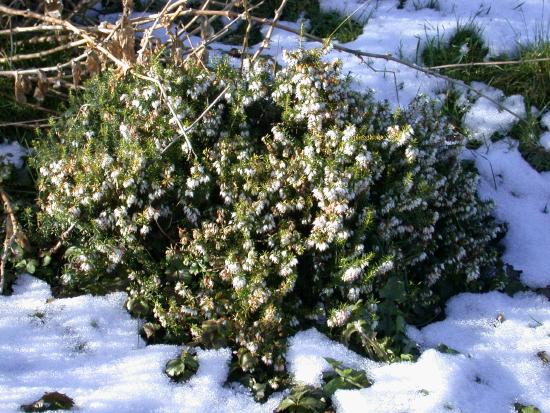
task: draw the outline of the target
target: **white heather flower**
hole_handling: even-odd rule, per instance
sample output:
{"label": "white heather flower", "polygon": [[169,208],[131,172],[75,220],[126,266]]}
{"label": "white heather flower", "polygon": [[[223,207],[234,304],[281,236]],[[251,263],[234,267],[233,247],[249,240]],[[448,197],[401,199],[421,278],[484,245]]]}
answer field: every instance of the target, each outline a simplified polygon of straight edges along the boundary
{"label": "white heather flower", "polygon": [[394,264],[392,260],[388,260],[384,262],[383,262],[378,269],[377,272],[378,275],[381,275],[386,273],[394,268]]}
{"label": "white heather flower", "polygon": [[358,300],[360,296],[360,289],[355,287],[353,288],[352,288],[348,291],[348,295],[347,296],[350,301],[354,302],[358,301]]}
{"label": "white heather flower", "polygon": [[123,257],[124,253],[122,250],[118,248],[114,248],[109,255],[109,258],[111,262],[117,264],[121,262]]}
{"label": "white heather flower", "polygon": [[232,282],[233,287],[238,291],[245,287],[247,283],[245,278],[241,276],[235,276],[237,277],[233,277]]}
{"label": "white heather flower", "polygon": [[343,326],[347,321],[351,315],[351,313],[349,309],[339,309],[333,313],[331,317],[327,320],[327,324],[330,328]]}
{"label": "white heather flower", "polygon": [[351,282],[356,280],[361,274],[363,270],[359,267],[349,267],[344,273],[342,277],[343,281],[347,282]]}

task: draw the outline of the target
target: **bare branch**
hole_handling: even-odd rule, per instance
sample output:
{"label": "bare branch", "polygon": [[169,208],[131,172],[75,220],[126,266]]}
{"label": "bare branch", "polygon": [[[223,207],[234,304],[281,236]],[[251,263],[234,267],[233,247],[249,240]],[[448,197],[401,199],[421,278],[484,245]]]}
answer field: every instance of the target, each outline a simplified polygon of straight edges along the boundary
{"label": "bare branch", "polygon": [[512,65],[517,65],[527,63],[532,63],[545,62],[550,61],[550,58],[536,58],[532,59],[517,60],[501,61],[475,62],[469,63],[449,64],[443,65],[427,67],[431,70],[435,70],[453,68],[461,68],[481,66],[489,66]]}
{"label": "bare branch", "polygon": [[260,46],[252,57],[252,61],[255,61],[260,55],[267,46],[268,48],[275,26],[278,22],[281,16],[285,6],[288,0],[282,0],[280,5],[278,9],[276,10],[275,15],[273,20],[273,24],[270,25],[267,33],[265,37]]}
{"label": "bare branch", "polygon": [[21,61],[26,60],[37,59],[53,54],[83,45],[89,42],[84,39],[80,39],[82,40],[78,40],[43,51],[32,53],[27,54],[17,55],[10,57],[0,58],[0,64]]}

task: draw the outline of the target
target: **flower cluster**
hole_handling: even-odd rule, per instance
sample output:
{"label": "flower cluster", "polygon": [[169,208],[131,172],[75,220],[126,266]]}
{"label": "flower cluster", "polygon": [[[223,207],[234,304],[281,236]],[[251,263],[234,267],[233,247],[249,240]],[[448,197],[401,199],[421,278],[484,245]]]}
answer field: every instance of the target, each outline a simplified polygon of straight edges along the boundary
{"label": "flower cluster", "polygon": [[[240,73],[223,62],[209,69],[154,66],[146,69],[148,76],[162,80],[167,97],[153,85],[129,76],[122,81],[110,73],[96,80],[82,100],[75,100],[68,115],[53,129],[50,140],[39,143],[34,161],[40,173],[41,229],[59,235],[73,225],[62,280],[67,286],[93,292],[127,285],[132,309],[155,320],[170,339],[212,347],[229,345],[234,348],[238,377],[255,389],[279,388],[285,367],[285,338],[300,327],[313,324],[329,334],[380,358],[384,356],[376,336],[398,349],[406,350],[405,323],[432,318],[451,293],[480,286],[488,269],[495,265],[496,254],[490,245],[501,230],[490,218],[491,205],[476,198],[476,175],[458,159],[464,138],[446,124],[428,100],[419,97],[407,110],[392,114],[386,105],[373,103],[369,95],[352,91],[349,79],[342,76],[340,63],[324,63],[321,50],[286,52],[286,67],[274,73],[266,61],[245,62]],[[175,126],[179,124],[190,127],[185,141]],[[208,113],[195,122],[210,104]]]}

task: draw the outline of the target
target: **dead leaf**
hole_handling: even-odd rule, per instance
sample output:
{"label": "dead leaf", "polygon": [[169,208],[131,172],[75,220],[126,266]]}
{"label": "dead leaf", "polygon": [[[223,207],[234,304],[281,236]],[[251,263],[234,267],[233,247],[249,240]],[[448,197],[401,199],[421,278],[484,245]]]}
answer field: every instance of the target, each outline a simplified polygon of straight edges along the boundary
{"label": "dead leaf", "polygon": [[37,101],[42,102],[45,100],[45,97],[48,90],[49,85],[48,80],[45,74],[42,70],[38,71],[37,81],[37,85],[35,88],[33,96]]}
{"label": "dead leaf", "polygon": [[61,18],[62,14],[63,6],[62,0],[46,0],[44,5],[45,9],[44,14],[47,16],[55,18]]}
{"label": "dead leaf", "polygon": [[124,0],[122,1],[123,5],[123,10],[124,14],[128,14],[127,15],[131,13],[134,7],[134,1],[132,0]]}
{"label": "dead leaf", "polygon": [[86,61],[86,68],[90,76],[92,76],[100,73],[101,69],[101,64],[96,52],[94,51],[93,51],[88,54]]}
{"label": "dead leaf", "polygon": [[24,76],[23,76],[18,73],[16,73],[14,80],[14,89],[15,99],[18,103],[25,104],[27,101],[24,90],[25,90],[24,80]]}
{"label": "dead leaf", "polygon": [[136,59],[135,54],[135,32],[133,27],[129,21],[128,16],[124,15],[121,18],[120,28],[116,31],[108,45],[109,51],[117,58],[129,63],[134,63]]}
{"label": "dead leaf", "polygon": [[78,87],[81,81],[81,77],[82,69],[81,64],[77,61],[73,60],[71,65],[73,80],[73,86]]}
{"label": "dead leaf", "polygon": [[25,233],[21,230],[19,226],[13,209],[9,197],[5,191],[0,187],[0,196],[2,200],[6,217],[6,240],[10,239],[15,233],[15,240],[20,247],[26,251],[31,251],[32,249],[29,241]]}

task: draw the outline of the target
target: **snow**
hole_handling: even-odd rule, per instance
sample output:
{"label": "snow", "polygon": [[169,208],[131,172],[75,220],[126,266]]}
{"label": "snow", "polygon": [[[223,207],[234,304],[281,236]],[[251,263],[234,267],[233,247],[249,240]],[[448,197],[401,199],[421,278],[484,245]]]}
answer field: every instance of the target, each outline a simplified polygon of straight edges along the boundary
{"label": "snow", "polygon": [[543,133],[540,138],[540,145],[546,149],[546,150],[550,151],[550,112],[546,112],[541,118],[541,126],[545,127],[548,131]]}
{"label": "snow", "polygon": [[[84,296],[52,300],[48,285],[29,275],[20,275],[13,296],[0,297],[0,412],[16,412],[20,404],[36,401],[44,392],[59,391],[73,398],[80,412],[272,412],[281,400],[283,394],[275,394],[264,404],[257,404],[242,387],[225,387],[231,350],[198,350],[200,366],[197,374],[184,384],[173,384],[162,372],[164,364],[178,353],[179,347],[171,345],[144,345],[138,334],[138,323],[124,309],[125,293],[116,293],[101,297]],[[362,357],[313,329],[301,332],[289,340],[287,359],[290,373],[296,383],[321,385],[322,372],[330,368],[324,357],[334,358],[355,369],[363,369],[374,383],[370,388],[351,391],[338,390],[333,399],[339,413],[366,412],[442,412],[446,405],[463,412],[509,412],[513,403],[533,404],[545,412],[550,411],[550,400],[547,396],[548,371],[536,354],[541,351],[550,352],[550,307],[545,297],[532,293],[518,293],[512,298],[496,291],[484,294],[461,294],[448,301],[445,320],[428,326],[419,331],[411,327],[411,334],[425,351],[417,361],[390,364],[378,363]],[[432,348],[442,343],[458,351],[459,355],[442,354]]]}
{"label": "snow", "polygon": [[370,360],[361,357],[343,345],[332,341],[313,328],[306,331],[301,332],[290,339],[288,343],[289,347],[287,354],[287,363],[289,371],[293,376],[295,381],[302,384],[318,386],[322,384],[322,373],[330,368],[329,364],[325,359],[326,357],[336,359],[342,362],[347,366],[357,369],[366,369],[366,367],[376,365],[376,363]]}
{"label": "snow", "polygon": [[508,224],[508,231],[503,241],[505,248],[503,259],[518,270],[522,270],[521,281],[531,287],[545,287],[550,285],[550,232],[545,230],[550,224],[550,172],[538,173],[523,159],[517,148],[517,142],[510,139],[505,139],[482,147],[466,155],[475,160],[480,176],[478,192],[483,199],[492,199],[495,203],[494,216]]}
{"label": "snow", "polygon": [[162,372],[166,362],[177,355],[180,349],[176,346],[165,345],[145,346],[138,334],[138,321],[131,318],[124,308],[126,293],[116,293],[101,297],[84,296],[51,300],[51,291],[46,283],[28,275],[20,275],[11,296],[0,296],[0,412],[17,412],[20,405],[35,401],[46,392],[59,391],[74,399],[79,412],[130,413],[153,412],[270,412],[278,405],[281,395],[275,395],[264,405],[257,404],[242,388],[237,390],[225,387],[231,353],[228,349],[213,351],[198,350],[200,366],[196,375],[186,384],[176,385]]}
{"label": "snow", "polygon": [[16,142],[5,142],[0,144],[0,164],[5,162],[13,164],[17,168],[21,168],[23,165],[23,158],[26,154],[26,149]]}
{"label": "snow", "polygon": [[541,124],[548,130],[550,130],[550,111],[548,112],[546,112],[541,118]]}
{"label": "snow", "polygon": [[[353,391],[338,391],[335,396],[338,412],[344,413],[365,412],[442,412],[448,408],[464,412],[511,412],[513,403],[520,402],[525,405],[533,404],[543,412],[550,412],[550,399],[547,394],[548,382],[547,368],[537,356],[538,351],[550,351],[550,308],[546,298],[532,293],[519,293],[513,298],[497,292],[484,294],[462,294],[450,300],[446,310],[447,318],[443,321],[429,325],[415,335],[422,340],[420,344],[426,348],[435,347],[442,343],[460,352],[459,355],[444,354],[432,349],[425,350],[416,363],[399,363],[379,366],[366,372],[375,383],[369,388]],[[496,319],[499,315],[504,317],[502,323]]]}
{"label": "snow", "polygon": [[546,150],[550,151],[550,132],[546,132],[542,134],[540,138],[540,145],[546,149]]}
{"label": "snow", "polygon": [[[487,99],[479,97],[464,117],[464,125],[471,133],[471,137],[477,140],[486,141],[494,134],[498,132],[503,133],[508,131],[519,119],[510,113],[503,110]],[[525,104],[522,96],[516,95],[505,97],[502,91],[478,82],[472,82],[472,86],[484,94],[498,102],[512,112],[522,117],[525,117]]]}

